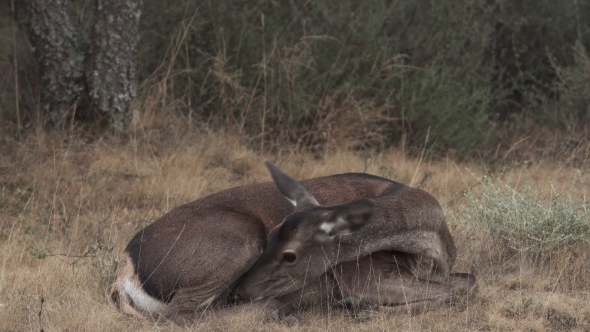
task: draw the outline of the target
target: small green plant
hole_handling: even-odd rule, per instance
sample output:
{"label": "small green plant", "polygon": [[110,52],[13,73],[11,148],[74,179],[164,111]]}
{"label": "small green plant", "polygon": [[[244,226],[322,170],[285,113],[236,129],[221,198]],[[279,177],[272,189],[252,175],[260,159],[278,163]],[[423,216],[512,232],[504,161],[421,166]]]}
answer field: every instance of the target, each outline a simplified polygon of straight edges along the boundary
{"label": "small green plant", "polygon": [[31,250],[30,253],[31,256],[36,257],[36,258],[41,260],[46,258],[49,250],[47,249],[49,248],[45,248],[39,251],[35,250]]}
{"label": "small green plant", "polygon": [[539,303],[535,305],[532,298],[521,294],[520,300],[510,300],[506,302],[502,307],[505,316],[515,318],[521,318],[527,316],[531,311],[536,317],[540,316],[543,311],[543,306]]}
{"label": "small green plant", "polygon": [[116,280],[117,274],[116,274],[118,267],[119,261],[113,258],[112,263],[113,264],[107,265],[101,270],[101,274],[102,274],[99,281],[99,287],[103,290],[105,294],[108,293],[111,286],[114,282]]}
{"label": "small green plant", "polygon": [[465,211],[466,222],[479,224],[488,230],[490,234],[500,237],[506,241],[511,248],[523,252],[531,252],[537,254],[544,254],[561,247],[581,247],[590,245],[590,205],[586,197],[585,192],[579,193],[574,189],[561,193],[554,189],[549,198],[526,185],[521,193],[508,184],[503,185],[485,176],[481,183],[481,191],[477,195],[473,190],[467,193]]}

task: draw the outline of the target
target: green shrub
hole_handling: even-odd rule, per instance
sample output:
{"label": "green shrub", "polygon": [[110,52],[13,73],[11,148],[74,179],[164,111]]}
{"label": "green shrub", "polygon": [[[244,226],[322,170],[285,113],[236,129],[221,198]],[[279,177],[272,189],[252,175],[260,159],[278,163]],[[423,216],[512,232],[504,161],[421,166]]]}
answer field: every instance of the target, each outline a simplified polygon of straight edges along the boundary
{"label": "green shrub", "polygon": [[562,247],[587,247],[590,243],[590,205],[584,192],[580,194],[573,189],[561,193],[555,190],[548,197],[526,186],[522,192],[516,190],[508,184],[503,184],[486,177],[481,182],[481,189],[478,194],[472,190],[466,194],[465,216],[467,222],[487,230],[490,234],[501,238],[512,248],[518,251],[539,254],[545,254]]}

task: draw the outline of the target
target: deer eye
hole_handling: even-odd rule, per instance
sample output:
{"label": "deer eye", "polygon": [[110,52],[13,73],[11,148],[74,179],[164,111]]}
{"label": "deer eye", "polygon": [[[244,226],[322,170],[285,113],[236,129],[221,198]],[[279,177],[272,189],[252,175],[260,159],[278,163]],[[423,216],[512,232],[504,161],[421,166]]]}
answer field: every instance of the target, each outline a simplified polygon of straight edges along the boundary
{"label": "deer eye", "polygon": [[293,252],[289,251],[285,251],[284,253],[283,251],[283,255],[282,257],[284,262],[291,263],[295,262],[297,258],[296,254]]}

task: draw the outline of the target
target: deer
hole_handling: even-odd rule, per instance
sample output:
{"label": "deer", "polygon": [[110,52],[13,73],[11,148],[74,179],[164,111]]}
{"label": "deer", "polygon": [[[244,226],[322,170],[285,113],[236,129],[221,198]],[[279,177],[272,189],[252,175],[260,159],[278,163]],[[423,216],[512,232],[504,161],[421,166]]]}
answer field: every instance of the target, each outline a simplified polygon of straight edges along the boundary
{"label": "deer", "polygon": [[[347,173],[296,181],[270,162],[264,162],[275,182],[249,184],[228,189],[175,208],[137,233],[130,241],[121,256],[116,278],[108,298],[110,303],[124,313],[141,317],[162,317],[180,324],[195,322],[209,307],[221,308],[232,298],[241,300],[237,307],[260,308],[288,322],[297,322],[296,314],[300,308],[328,298],[356,313],[364,314],[376,311],[416,314],[437,308],[475,289],[476,277],[467,273],[450,273],[456,257],[456,247],[441,207],[437,200],[427,192],[381,177],[364,173]],[[231,307],[217,312],[235,313]]]}

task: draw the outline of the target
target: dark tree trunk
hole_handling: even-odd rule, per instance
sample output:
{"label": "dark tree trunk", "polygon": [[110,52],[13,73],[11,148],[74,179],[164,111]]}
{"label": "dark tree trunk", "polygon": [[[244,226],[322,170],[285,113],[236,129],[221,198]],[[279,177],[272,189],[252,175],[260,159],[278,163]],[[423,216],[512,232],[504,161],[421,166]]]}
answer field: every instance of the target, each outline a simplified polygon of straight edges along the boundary
{"label": "dark tree trunk", "polygon": [[41,96],[42,107],[49,117],[49,121],[55,125],[65,119],[73,105],[78,98],[83,88],[80,82],[83,75],[82,63],[84,58],[79,49],[80,42],[78,32],[73,23],[68,0],[25,0],[23,4],[27,17],[26,22],[30,40],[34,48],[42,79]]}
{"label": "dark tree trunk", "polygon": [[124,131],[131,119],[130,106],[135,97],[136,83],[136,56],[139,37],[138,31],[141,6],[141,0],[95,0],[94,13],[95,19],[92,36],[90,70],[87,74],[91,97],[95,106],[99,112],[108,118],[110,127],[118,131]]}
{"label": "dark tree trunk", "polygon": [[[131,118],[131,104],[135,97],[136,80],[136,55],[139,36],[138,31],[142,0],[94,0],[94,9],[92,15],[92,33],[90,42],[83,41],[81,27],[73,18],[71,11],[71,0],[24,0],[22,4],[27,15],[26,24],[42,77],[42,105],[52,124],[56,125],[72,115],[72,111],[81,96],[90,97],[88,101],[80,102],[76,113],[84,113],[84,118],[94,118],[90,113],[108,119],[109,127],[118,132],[125,132]],[[88,43],[91,51],[86,51]]]}

